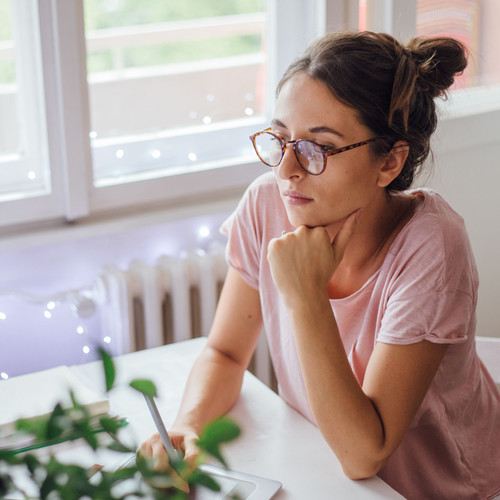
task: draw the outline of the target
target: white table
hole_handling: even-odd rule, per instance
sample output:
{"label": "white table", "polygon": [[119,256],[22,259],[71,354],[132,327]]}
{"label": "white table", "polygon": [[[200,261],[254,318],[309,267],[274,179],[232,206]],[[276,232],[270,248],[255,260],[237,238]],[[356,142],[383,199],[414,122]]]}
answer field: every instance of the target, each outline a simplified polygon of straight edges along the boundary
{"label": "white table", "polygon": [[[318,429],[290,407],[277,395],[250,373],[246,373],[240,398],[230,413],[242,429],[242,435],[223,449],[224,455],[232,469],[276,479],[283,483],[282,490],[274,497],[278,500],[302,500],[310,498],[315,500],[346,499],[382,499],[403,498],[378,477],[360,481],[352,481],[344,475],[335,456],[322,437]],[[202,338],[124,355],[114,359],[117,370],[117,388],[110,393],[111,407],[131,420],[127,432],[132,433],[137,444],[155,432],[155,427],[142,396],[127,386],[133,378],[148,378],[156,383],[159,394],[157,403],[167,428],[175,418],[189,371],[206,340]],[[72,367],[76,374],[89,384],[102,386],[102,369],[96,362]]]}

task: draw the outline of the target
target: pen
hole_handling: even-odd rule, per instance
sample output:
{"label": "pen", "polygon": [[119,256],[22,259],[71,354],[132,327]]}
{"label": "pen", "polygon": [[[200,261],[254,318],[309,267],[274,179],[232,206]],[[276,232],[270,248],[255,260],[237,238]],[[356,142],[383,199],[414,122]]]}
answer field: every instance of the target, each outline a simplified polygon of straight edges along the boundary
{"label": "pen", "polygon": [[151,414],[156,427],[166,451],[171,464],[176,464],[179,460],[179,456],[170,439],[159,412],[153,397],[143,394]]}

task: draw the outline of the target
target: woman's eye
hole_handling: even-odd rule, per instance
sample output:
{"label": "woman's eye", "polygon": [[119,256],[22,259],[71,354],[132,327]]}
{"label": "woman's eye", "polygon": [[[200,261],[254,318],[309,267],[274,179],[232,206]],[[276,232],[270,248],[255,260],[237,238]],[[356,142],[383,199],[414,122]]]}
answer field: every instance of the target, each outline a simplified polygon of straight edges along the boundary
{"label": "woman's eye", "polygon": [[287,142],[288,140],[288,139],[282,135],[278,133],[274,133],[273,131],[274,135],[275,135],[280,139],[282,140],[280,141]]}
{"label": "woman's eye", "polygon": [[326,143],[318,142],[315,144],[317,144],[323,148],[335,149],[338,147],[331,143]]}

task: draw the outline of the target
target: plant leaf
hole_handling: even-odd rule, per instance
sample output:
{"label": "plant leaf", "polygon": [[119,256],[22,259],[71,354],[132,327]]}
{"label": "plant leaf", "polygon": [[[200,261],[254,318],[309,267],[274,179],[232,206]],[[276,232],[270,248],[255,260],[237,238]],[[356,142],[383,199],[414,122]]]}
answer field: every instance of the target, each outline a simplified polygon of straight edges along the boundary
{"label": "plant leaf", "polygon": [[99,422],[103,429],[110,434],[114,435],[122,426],[121,420],[120,419],[116,417],[111,417],[106,415],[101,417],[100,416]]}
{"label": "plant leaf", "polygon": [[16,465],[20,463],[22,463],[21,462],[15,451],[7,448],[3,448],[5,449],[0,449],[0,463],[5,462],[12,465]]}
{"label": "plant leaf", "polygon": [[99,353],[103,363],[105,377],[106,391],[110,391],[114,385],[115,377],[115,369],[114,364],[112,358],[106,350],[101,347],[99,349]]}
{"label": "plant leaf", "polygon": [[15,424],[16,430],[21,432],[30,434],[34,436],[37,441],[42,441],[46,438],[47,424],[47,417],[35,417],[37,418],[21,419],[17,420]]}
{"label": "plant leaf", "polygon": [[221,417],[206,425],[202,432],[198,441],[198,446],[203,450],[210,454],[225,466],[227,467],[227,464],[220,451],[220,445],[235,439],[240,435],[241,431],[238,425],[234,421],[227,417]]}
{"label": "plant leaf", "polygon": [[113,480],[114,482],[118,482],[129,479],[133,477],[134,477],[137,472],[137,468],[135,466],[133,467],[124,467],[120,468],[113,472]]}
{"label": "plant leaf", "polygon": [[163,500],[168,497],[168,500],[187,500],[190,498],[189,494],[179,490],[177,490],[171,493],[169,491],[168,496],[165,496],[165,494],[163,491],[159,490],[160,491],[155,491],[154,496],[155,494],[155,499],[162,500]]}
{"label": "plant leaf", "polygon": [[59,402],[55,407],[50,416],[47,422],[46,428],[46,432],[44,438],[49,440],[54,439],[60,437],[65,430],[66,425],[71,423],[70,418],[66,414],[66,413]]}
{"label": "plant leaf", "polygon": [[127,446],[120,442],[115,440],[110,443],[107,447],[107,449],[114,451],[116,451],[122,453],[130,453],[135,452],[135,449],[131,448],[132,447]]}
{"label": "plant leaf", "polygon": [[220,491],[221,487],[213,477],[198,469],[196,469],[189,475],[188,480],[189,484],[201,485],[213,491]]}
{"label": "plant leaf", "polygon": [[2,473],[0,473],[0,498],[4,498],[7,493],[13,490],[14,483],[10,475]]}
{"label": "plant leaf", "polygon": [[130,382],[130,386],[141,393],[150,397],[157,397],[157,391],[156,387],[152,381],[143,379],[137,379]]}
{"label": "plant leaf", "polygon": [[40,462],[36,456],[32,454],[26,454],[23,456],[23,460],[27,468],[31,475],[33,475],[34,474],[36,469],[40,466]]}

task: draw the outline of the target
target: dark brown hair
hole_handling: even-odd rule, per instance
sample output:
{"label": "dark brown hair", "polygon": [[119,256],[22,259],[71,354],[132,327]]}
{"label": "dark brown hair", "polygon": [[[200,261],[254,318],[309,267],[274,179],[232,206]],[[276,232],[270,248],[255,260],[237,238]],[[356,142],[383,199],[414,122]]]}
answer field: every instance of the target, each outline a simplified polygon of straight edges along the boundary
{"label": "dark brown hair", "polygon": [[381,33],[362,32],[358,33],[333,33],[320,38],[309,47],[304,56],[291,64],[278,85],[277,94],[290,78],[299,72],[304,72],[310,76],[325,83],[336,98],[356,110],[361,122],[372,130],[375,135],[384,138],[372,144],[374,154],[387,154],[397,140],[406,141],[409,145],[409,154],[401,173],[387,188],[394,191],[408,189],[430,150],[430,137],[437,127],[435,97],[446,97],[446,90],[453,84],[455,75],[462,72],[467,64],[465,47],[459,42],[451,38],[414,38],[405,46],[389,35]]}

